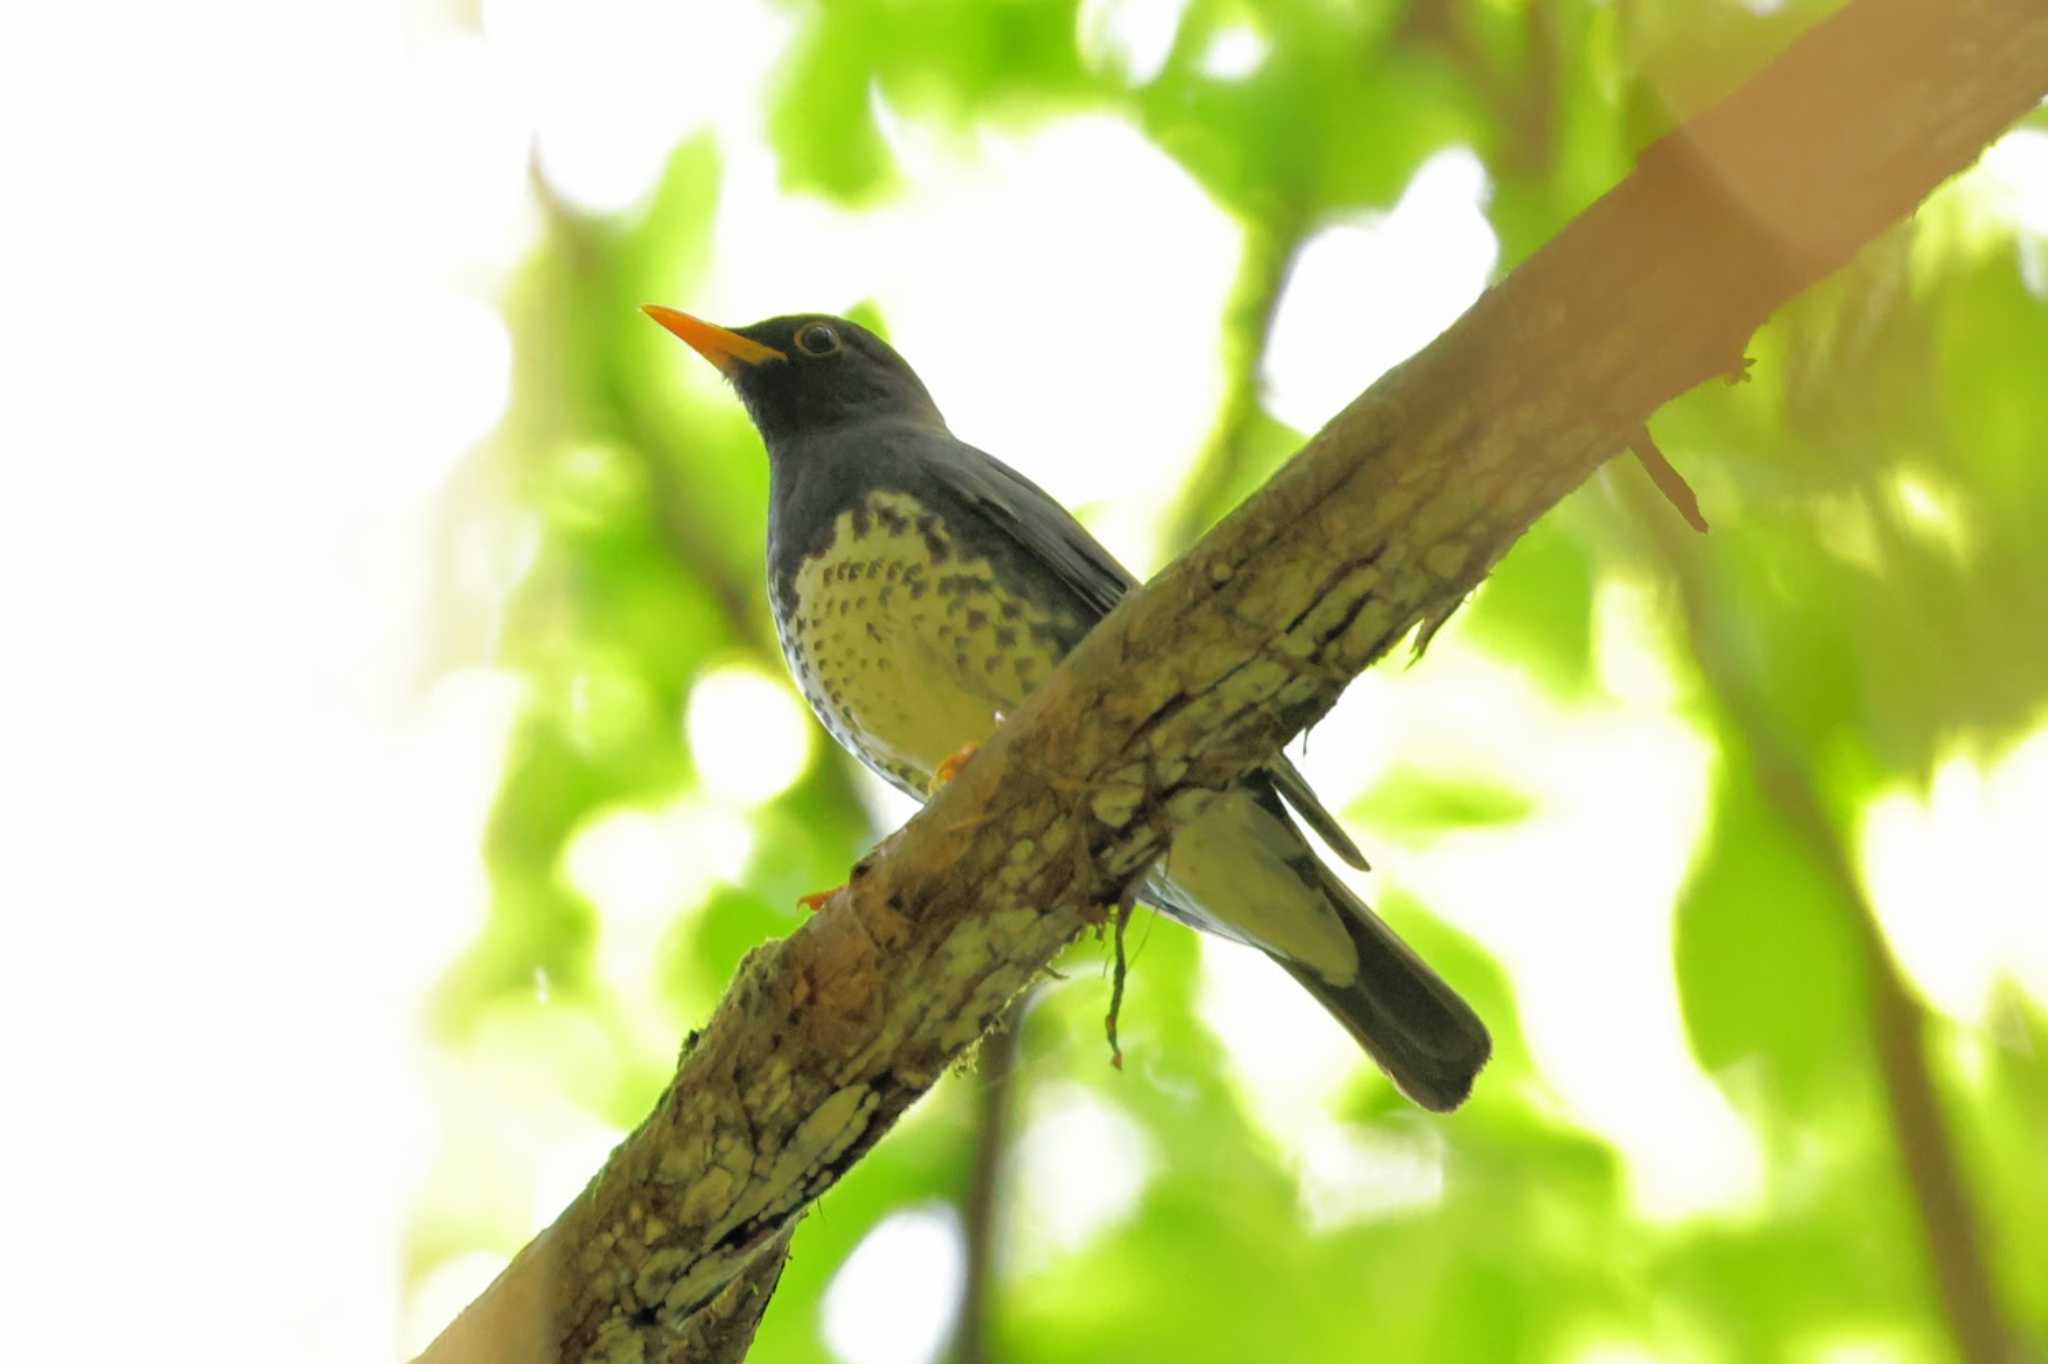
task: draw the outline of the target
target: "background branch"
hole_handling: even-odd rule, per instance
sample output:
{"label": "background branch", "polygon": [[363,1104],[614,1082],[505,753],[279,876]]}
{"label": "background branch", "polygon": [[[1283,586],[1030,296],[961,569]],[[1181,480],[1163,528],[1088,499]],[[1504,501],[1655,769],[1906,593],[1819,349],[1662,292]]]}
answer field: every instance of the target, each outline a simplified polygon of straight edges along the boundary
{"label": "background branch", "polygon": [[[673,434],[648,413],[620,369],[618,357],[592,340],[599,353],[589,361],[590,373],[582,377],[601,429],[621,442],[635,456],[650,485],[651,499],[668,549],[693,577],[709,586],[733,638],[747,642],[764,656],[780,657],[764,610],[758,572],[743,572],[717,549],[720,542],[677,472],[688,465]],[[562,292],[564,311],[587,312],[583,299],[595,300],[598,307],[636,309],[639,296],[636,281],[621,274],[610,240],[618,229],[582,214],[566,203],[540,170],[536,152],[529,157],[527,180],[546,226],[578,287]],[[590,317],[570,315],[560,324],[593,339],[603,334]]]}
{"label": "background branch", "polygon": [[1278,223],[1266,219],[1246,224],[1243,252],[1223,324],[1225,391],[1214,428],[1194,464],[1162,532],[1162,542],[1169,553],[1177,553],[1193,542],[1228,507],[1232,494],[1244,481],[1253,453],[1253,437],[1261,419],[1261,364],[1269,344],[1278,306],[1306,232],[1306,225],[1289,216]]}
{"label": "background branch", "polygon": [[656,1109],[587,1188],[428,1353],[430,1360],[477,1356],[463,1323],[520,1303],[534,1326],[501,1361],[652,1357],[791,1226],[990,1025],[1012,997],[1164,850],[1170,830],[1331,706],[1350,679],[1417,627],[1441,623],[1530,523],[1620,448],[1661,402],[1740,363],[1746,338],[1770,313],[1900,216],[2048,93],[2048,9],[2034,0],[1859,0],[1816,28],[1741,92],[1645,152],[1636,171],[1485,297],[1443,336],[1352,404],[1262,490],[1094,631],[949,787],[857,869],[848,889],[787,939],[754,951]]}
{"label": "background branch", "polygon": [[1018,1100],[1021,1021],[1033,993],[1027,989],[982,1040],[976,1075],[976,1148],[963,1210],[965,1258],[964,1285],[952,1352],[956,1364],[991,1364],[995,1264],[1004,1211],[1003,1177],[1013,1139]]}
{"label": "background branch", "polygon": [[1870,991],[1872,1044],[1892,1125],[1949,1331],[1959,1357],[1971,1364],[1999,1364],[2017,1358],[1983,1254],[1977,1222],[1934,1084],[1926,1049],[1927,1016],[1900,971],[1866,891],[1807,765],[1773,716],[1769,705],[1733,647],[1703,546],[1698,548],[1642,480],[1630,479],[1626,488],[1638,521],[1677,585],[1679,605],[1696,667],[1750,755],[1766,799],[1827,883],[1859,949]]}

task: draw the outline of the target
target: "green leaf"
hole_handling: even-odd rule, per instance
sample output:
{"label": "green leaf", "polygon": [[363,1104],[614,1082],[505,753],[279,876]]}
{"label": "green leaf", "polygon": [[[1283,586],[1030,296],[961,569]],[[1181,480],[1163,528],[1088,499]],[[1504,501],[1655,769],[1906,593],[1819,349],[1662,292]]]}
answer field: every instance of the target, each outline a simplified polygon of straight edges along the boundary
{"label": "green leaf", "polygon": [[1536,810],[1535,802],[1523,793],[1476,779],[1448,779],[1402,767],[1394,769],[1349,807],[1347,814],[1378,829],[1420,840],[1463,828],[1505,825],[1521,821]]}
{"label": "green leaf", "polygon": [[1825,1102],[1839,1085],[1864,1083],[1870,1026],[1865,982],[1866,958],[1838,892],[1816,868],[1812,853],[1777,814],[1751,768],[1733,759],[1717,778],[1713,820],[1699,864],[1679,901],[1675,947],[1681,1001],[1692,1044],[1704,1067],[1736,1083],[1739,1095],[1789,1115]]}
{"label": "green leaf", "polygon": [[1590,679],[1592,654],[1592,606],[1596,564],[1571,526],[1568,513],[1558,511],[1538,522],[1496,567],[1456,620],[1458,629],[1512,663],[1530,669],[1559,696],[1582,694]]}

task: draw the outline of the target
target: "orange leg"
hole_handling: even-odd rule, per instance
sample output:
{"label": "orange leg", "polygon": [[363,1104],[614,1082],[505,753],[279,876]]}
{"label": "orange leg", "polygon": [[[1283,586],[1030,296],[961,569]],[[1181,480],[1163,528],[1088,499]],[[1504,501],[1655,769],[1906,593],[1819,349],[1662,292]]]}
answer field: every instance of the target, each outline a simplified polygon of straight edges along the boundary
{"label": "orange leg", "polygon": [[928,783],[928,795],[936,795],[941,788],[953,780],[978,751],[978,745],[970,743],[962,747],[941,762]]}

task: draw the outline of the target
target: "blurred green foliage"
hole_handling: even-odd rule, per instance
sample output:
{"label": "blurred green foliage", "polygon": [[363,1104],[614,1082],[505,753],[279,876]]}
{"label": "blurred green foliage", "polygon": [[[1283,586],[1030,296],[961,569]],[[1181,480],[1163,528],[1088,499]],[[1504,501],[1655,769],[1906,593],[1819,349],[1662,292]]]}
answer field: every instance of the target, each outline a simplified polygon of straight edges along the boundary
{"label": "blurred green foliage", "polygon": [[[1855,903],[1768,791],[1747,717],[1718,690],[1731,673],[1753,692],[1853,862],[1861,811],[1882,792],[1920,788],[1949,754],[2001,754],[2048,705],[2047,307],[2009,234],[1964,229],[1969,206],[1941,200],[1790,309],[1755,340],[1753,381],[1689,394],[1655,420],[1661,443],[1698,486],[1715,528],[1706,540],[1659,549],[1609,470],[1535,527],[1450,631],[1565,707],[1600,701],[1598,598],[1609,583],[1646,591],[1661,611],[1657,646],[1679,684],[1668,710],[1713,747],[1708,819],[1680,894],[1639,913],[1675,916],[1676,985],[1693,1051],[1753,1132],[1764,1162],[1760,1208],[1673,1221],[1648,1218],[1632,1200],[1624,1155],[1566,1115],[1520,1034],[1514,981],[1484,951],[1399,899],[1390,911],[1483,1007],[1501,1051],[1467,1111],[1428,1121],[1362,1075],[1341,1116],[1392,1143],[1442,1142],[1442,1199],[1329,1228],[1311,1227],[1290,1160],[1260,1126],[1197,1009],[1201,972],[1194,939],[1169,924],[1146,927],[1123,1029],[1129,1074],[1104,1065],[1099,947],[1083,943],[1024,1020],[1014,1076],[1023,1113],[1048,1086],[1083,1086],[1139,1126],[1154,1160],[1136,1208],[1079,1246],[1000,1276],[992,1351],[1000,1359],[1570,1359],[1613,1341],[1658,1359],[1823,1359],[1830,1342],[1875,1343],[1874,1358],[1941,1359],[1952,1350],[1873,1051],[1870,970]],[[709,134],[679,146],[656,193],[617,219],[585,218],[539,189],[547,232],[504,302],[518,350],[513,408],[485,458],[497,496],[535,518],[539,548],[504,610],[495,661],[530,683],[485,848],[494,894],[489,922],[446,978],[435,1021],[448,1054],[523,1067],[564,1104],[620,1131],[636,1122],[664,1083],[682,1030],[703,1016],[744,952],[795,924],[794,895],[835,884],[878,832],[843,756],[822,746],[792,787],[745,815],[753,839],[742,870],[671,906],[649,968],[652,1005],[600,969],[605,913],[561,869],[576,834],[609,812],[689,801],[701,779],[680,718],[702,669],[738,658],[779,674],[761,583],[767,469],[743,415],[723,394],[678,383],[679,353],[636,309],[709,275],[723,157]],[[1284,261],[1320,225],[1392,202],[1430,153],[1474,148],[1493,182],[1488,211],[1509,269],[1627,171],[1633,151],[1766,58],[1829,7],[1558,0],[1189,0],[1158,69],[1138,76],[1085,41],[1108,7],[1033,0],[837,0],[793,7],[798,34],[764,106],[785,188],[855,206],[885,203],[906,184],[875,110],[954,130],[1102,110],[1127,119]],[[1929,1014],[1926,1043],[2009,1327],[2047,1349],[2048,1090],[2039,1001],[2007,990],[1990,1031]],[[807,1219],[754,1357],[823,1361],[819,1302],[844,1258],[893,1209],[962,1200],[977,1138],[971,1080],[950,1079]],[[1396,766],[1352,810],[1384,846],[1518,824],[1545,808],[1544,791]],[[1255,405],[1269,298],[1217,322],[1249,402],[1188,471],[1203,525],[1273,470],[1299,438]],[[413,1245],[420,1270],[463,1248],[516,1246],[523,1214],[447,1193],[421,1205]],[[1224,79],[1203,65],[1218,32],[1250,27],[1267,47],[1249,75]],[[1702,666],[1688,608],[1714,621],[1715,666]],[[1522,911],[1538,918],[1569,888],[1528,886]]]}

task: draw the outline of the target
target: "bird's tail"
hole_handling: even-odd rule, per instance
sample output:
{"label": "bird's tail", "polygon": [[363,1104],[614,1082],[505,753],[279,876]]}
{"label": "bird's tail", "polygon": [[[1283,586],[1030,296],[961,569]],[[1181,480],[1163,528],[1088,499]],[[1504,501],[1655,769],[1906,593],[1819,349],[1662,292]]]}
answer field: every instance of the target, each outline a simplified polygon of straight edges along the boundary
{"label": "bird's tail", "polygon": [[1432,1111],[1450,1111],[1464,1101],[1491,1052],[1490,1034],[1472,1008],[1331,872],[1317,863],[1321,886],[1340,912],[1357,951],[1358,971],[1350,983],[1336,987],[1313,970],[1274,954],[1274,959],[1333,1015],[1409,1098]]}

